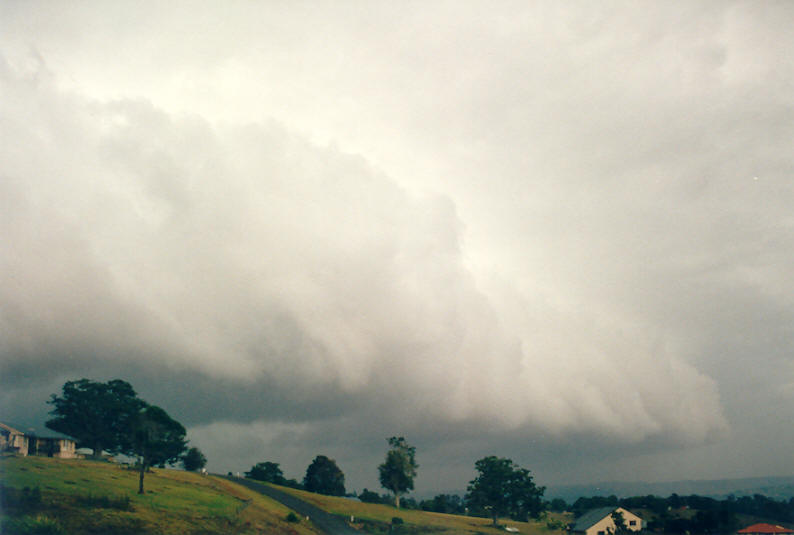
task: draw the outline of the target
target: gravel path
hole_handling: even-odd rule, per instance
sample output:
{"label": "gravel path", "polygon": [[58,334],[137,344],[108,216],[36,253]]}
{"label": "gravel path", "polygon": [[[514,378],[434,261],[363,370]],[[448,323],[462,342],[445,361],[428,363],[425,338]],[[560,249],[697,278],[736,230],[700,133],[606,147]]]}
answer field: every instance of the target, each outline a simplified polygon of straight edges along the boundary
{"label": "gravel path", "polygon": [[221,476],[235,483],[239,484],[268,496],[283,504],[294,511],[302,517],[308,516],[313,524],[320,530],[327,535],[361,535],[361,533],[347,525],[342,519],[293,496],[264,484],[247,479],[225,476]]}

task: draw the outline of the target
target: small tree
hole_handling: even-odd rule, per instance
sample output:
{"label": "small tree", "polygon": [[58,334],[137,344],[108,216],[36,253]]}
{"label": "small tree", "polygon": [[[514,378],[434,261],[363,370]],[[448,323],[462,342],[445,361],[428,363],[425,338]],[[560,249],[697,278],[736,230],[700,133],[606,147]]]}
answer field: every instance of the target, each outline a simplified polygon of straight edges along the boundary
{"label": "small tree", "polygon": [[278,463],[268,462],[260,462],[253,466],[250,471],[245,472],[245,477],[257,480],[271,483],[281,485],[286,481],[280,468]]}
{"label": "small tree", "polygon": [[162,408],[155,406],[146,406],[138,415],[133,425],[129,447],[125,453],[139,457],[139,494],[144,494],[144,473],[151,466],[163,466],[177,461],[186,448],[185,429],[180,423],[170,417]]}
{"label": "small tree", "polygon": [[387,453],[385,462],[379,466],[379,477],[381,485],[394,494],[395,502],[395,507],[400,508],[400,496],[413,488],[418,466],[415,459],[415,447],[410,446],[403,437],[392,437],[387,440],[391,449]]}
{"label": "small tree", "polygon": [[46,422],[46,426],[55,431],[74,437],[80,447],[90,447],[93,451],[93,458],[100,458],[103,450],[115,453],[125,450],[129,445],[129,432],[135,419],[146,404],[139,398],[130,384],[118,379],[102,383],[83,378],[75,381],[67,381],[62,388],[62,396],[52,395],[47,403],[53,406],[50,412],[54,417]]}
{"label": "small tree", "polygon": [[195,447],[190,447],[182,458],[182,464],[185,470],[190,471],[196,471],[205,467],[207,460],[199,448]]}
{"label": "small tree", "polygon": [[341,496],[345,495],[344,479],[344,475],[333,460],[323,455],[318,455],[307,469],[304,481],[304,488],[308,491],[326,495]]}
{"label": "small tree", "polygon": [[475,468],[479,473],[478,477],[471,481],[468,486],[467,503],[473,508],[479,509],[491,516],[494,526],[498,525],[498,518],[507,515],[516,520],[526,520],[528,516],[538,518],[543,510],[542,496],[545,488],[535,486],[529,471],[515,465],[512,460],[490,456],[479,460],[475,464]]}

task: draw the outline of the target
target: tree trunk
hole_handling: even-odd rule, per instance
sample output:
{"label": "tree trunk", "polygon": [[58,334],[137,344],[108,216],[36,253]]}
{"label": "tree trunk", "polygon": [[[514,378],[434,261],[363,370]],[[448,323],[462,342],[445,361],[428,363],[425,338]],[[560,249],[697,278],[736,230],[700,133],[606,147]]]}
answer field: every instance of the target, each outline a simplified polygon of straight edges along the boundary
{"label": "tree trunk", "polygon": [[498,526],[498,516],[495,512],[492,517],[493,522],[493,526]]}
{"label": "tree trunk", "polygon": [[96,460],[101,460],[102,456],[102,447],[101,443],[97,442],[94,442],[92,450],[93,448],[92,458]]}
{"label": "tree trunk", "polygon": [[141,456],[140,462],[139,483],[139,487],[138,494],[144,494],[144,474],[146,467],[143,456],[142,458]]}
{"label": "tree trunk", "polygon": [[397,493],[395,493],[395,506],[398,510],[400,507],[400,495]]}

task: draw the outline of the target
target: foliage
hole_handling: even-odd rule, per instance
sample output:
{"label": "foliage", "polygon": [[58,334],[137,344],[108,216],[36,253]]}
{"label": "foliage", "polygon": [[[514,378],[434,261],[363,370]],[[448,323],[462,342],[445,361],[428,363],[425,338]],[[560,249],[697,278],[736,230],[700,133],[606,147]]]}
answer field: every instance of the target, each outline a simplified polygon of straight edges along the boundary
{"label": "foliage", "polygon": [[396,507],[400,508],[400,496],[413,488],[418,466],[415,459],[415,447],[410,446],[403,437],[392,437],[388,439],[390,449],[387,453],[385,462],[379,466],[379,479],[382,486],[394,494]]}
{"label": "foliage", "polygon": [[253,466],[249,471],[245,472],[245,477],[256,480],[281,485],[286,482],[281,469],[278,463],[268,462],[260,462]]}
{"label": "foliage", "polygon": [[0,532],[7,535],[60,535],[66,533],[57,520],[43,515],[38,515],[34,517],[26,516],[7,519],[2,522],[2,526]]}
{"label": "foliage", "polygon": [[591,509],[606,507],[617,507],[619,504],[618,498],[614,495],[607,496],[609,497],[597,496],[588,498],[584,497],[581,497],[576,500],[572,506],[572,511],[577,518]]}
{"label": "foliage", "polygon": [[303,485],[307,491],[328,495],[337,496],[341,496],[345,495],[344,476],[343,472],[339,469],[334,460],[322,455],[318,455],[307,469]]}
{"label": "foliage", "polygon": [[154,466],[163,466],[177,461],[186,448],[185,429],[180,423],[173,419],[160,407],[149,405],[138,413],[133,423],[130,443],[123,453],[139,456],[139,495],[144,493],[144,474],[147,468]]}
{"label": "foliage", "polygon": [[362,502],[367,503],[379,504],[384,503],[381,496],[377,493],[364,488],[362,492],[358,495],[358,499]]}
{"label": "foliage", "polygon": [[466,509],[462,498],[458,495],[440,494],[429,500],[422,500],[419,505],[422,510],[450,514],[464,514]]}
{"label": "foliage", "polygon": [[[49,524],[70,535],[176,535],[193,534],[212,535],[268,533],[275,535],[317,535],[308,523],[290,524],[284,520],[290,509],[262,495],[226,480],[179,470],[156,469],[146,475],[146,494],[136,494],[137,472],[122,469],[113,463],[97,463],[88,460],[9,456],[0,459],[0,479],[8,494],[22,498],[24,487],[29,487],[28,496],[36,496],[35,488],[39,486],[41,502],[25,512],[3,506],[0,517],[4,517],[9,528],[1,533],[19,533],[18,527],[23,526],[23,533],[34,533]],[[125,511],[110,504],[121,505],[125,496],[129,498],[133,510]],[[106,496],[111,507],[103,507]]]}
{"label": "foliage", "polygon": [[548,530],[556,531],[559,530],[566,530],[566,523],[561,520],[557,519],[552,519],[546,522],[546,526]]}
{"label": "foliage", "polygon": [[498,525],[498,517],[507,516],[515,520],[525,520],[529,517],[537,518],[543,510],[542,496],[545,488],[536,486],[529,471],[515,465],[512,460],[493,456],[489,456],[475,462],[475,467],[479,474],[468,486],[467,502],[473,510],[486,514],[492,518],[494,525]]}
{"label": "foliage", "polygon": [[290,511],[286,517],[287,522],[294,523],[299,523],[300,519],[294,512]]}
{"label": "foliage", "polygon": [[54,417],[46,422],[47,428],[76,438],[79,446],[92,448],[94,457],[99,458],[104,449],[113,453],[123,451],[129,444],[129,429],[137,414],[146,404],[139,398],[130,384],[118,379],[102,383],[83,378],[75,381],[67,381],[62,388],[62,396],[52,395],[47,403],[53,406],[50,412]]}
{"label": "foliage", "polygon": [[615,527],[614,531],[611,532],[615,535],[626,535],[630,533],[630,531],[627,526],[625,519],[622,512],[618,510],[614,510],[610,515]]}
{"label": "foliage", "polygon": [[196,471],[205,467],[207,460],[199,448],[195,447],[190,447],[182,457],[181,461],[184,469],[188,471]]}
{"label": "foliage", "polygon": [[558,498],[553,498],[547,506],[547,509],[554,512],[563,512],[568,509],[568,505],[564,499]]}
{"label": "foliage", "polygon": [[77,496],[76,501],[77,504],[84,507],[111,509],[122,511],[133,511],[134,509],[129,496],[119,496],[97,495],[91,493],[81,496]]}
{"label": "foliage", "polygon": [[40,488],[37,486],[33,488],[25,487],[21,490],[16,488],[10,487],[0,484],[0,510],[14,511],[18,513],[26,513],[36,511],[41,506],[42,498]]}

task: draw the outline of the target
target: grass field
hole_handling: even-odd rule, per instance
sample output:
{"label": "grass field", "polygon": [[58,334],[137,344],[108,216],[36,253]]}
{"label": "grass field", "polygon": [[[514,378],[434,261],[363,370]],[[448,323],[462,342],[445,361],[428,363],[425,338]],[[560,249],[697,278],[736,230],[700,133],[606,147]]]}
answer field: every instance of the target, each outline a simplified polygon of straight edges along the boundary
{"label": "grass field", "polygon": [[267,533],[297,535],[313,535],[317,533],[306,522],[292,523],[286,521],[289,510],[271,499],[222,479],[177,470],[155,469],[145,477],[145,494],[137,495],[137,473],[111,463],[82,460],[64,460],[40,457],[11,457],[0,458],[0,479],[4,488],[4,501],[0,516],[3,523],[2,533],[103,534],[192,534]]}
{"label": "grass field", "polygon": [[[63,460],[51,458],[0,456],[0,478],[3,501],[0,517],[3,535],[26,534],[61,534],[170,535],[255,534],[318,535],[306,520],[295,523],[286,520],[290,510],[269,498],[224,479],[176,470],[155,469],[145,477],[145,494],[137,495],[138,473],[111,463],[86,460]],[[354,499],[324,496],[283,487],[277,487],[323,509],[346,518],[354,516],[353,526],[370,533],[388,532],[393,518],[399,517],[404,523],[393,532],[408,535],[423,533],[450,534],[497,534],[505,532],[492,527],[487,519],[396,509],[388,505],[366,504]],[[504,521],[526,535],[553,535],[561,533],[547,529],[545,521],[528,523]]]}
{"label": "grass field", "polygon": [[[494,528],[490,519],[463,516],[412,510],[399,509],[386,505],[361,503],[357,500],[348,498],[325,496],[285,487],[277,487],[329,512],[348,518],[352,516],[357,527],[364,528],[368,524],[374,524],[381,527],[389,524],[394,516],[403,519],[406,532],[449,533],[495,534],[504,533],[502,529]],[[501,520],[500,525],[514,527],[521,533],[527,535],[559,535],[564,532],[547,529],[547,521],[564,517],[560,515],[550,514],[547,520],[533,522],[517,522],[510,520]]]}

